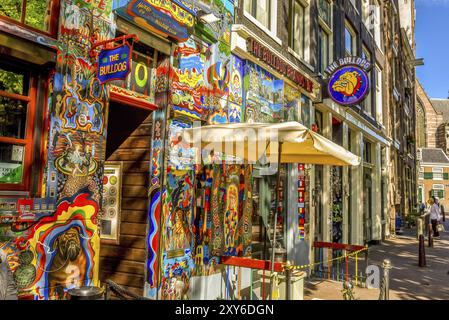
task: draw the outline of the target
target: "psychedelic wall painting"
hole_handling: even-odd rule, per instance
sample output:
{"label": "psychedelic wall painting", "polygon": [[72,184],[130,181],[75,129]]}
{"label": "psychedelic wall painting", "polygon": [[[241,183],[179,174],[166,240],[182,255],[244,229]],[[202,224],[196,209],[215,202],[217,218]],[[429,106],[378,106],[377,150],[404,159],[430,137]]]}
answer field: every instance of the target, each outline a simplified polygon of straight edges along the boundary
{"label": "psychedelic wall painting", "polygon": [[243,85],[244,65],[244,61],[238,57],[232,54],[232,70],[230,80],[230,88],[229,101],[228,114],[230,123],[237,123],[242,122],[243,118],[242,113],[242,107],[244,104]]}
{"label": "psychedelic wall painting", "polygon": [[300,109],[301,93],[298,89],[286,84],[284,87],[284,106],[283,119],[286,121],[296,121],[301,122],[301,113]]}
{"label": "psychedelic wall painting", "polygon": [[253,123],[254,122],[260,122],[269,123],[278,122],[282,116],[284,81],[276,78],[271,74],[257,65],[249,61],[246,61],[244,67],[244,81],[245,103],[245,122]]}
{"label": "psychedelic wall painting", "polygon": [[305,228],[304,230],[305,222],[306,209],[305,202],[306,179],[305,176],[305,165],[303,164],[298,164],[298,237],[300,241],[304,241],[305,239]]}
{"label": "psychedelic wall painting", "polygon": [[170,63],[169,57],[164,55],[158,55],[157,63],[155,72],[154,101],[159,109],[153,112],[152,130],[152,134],[150,156],[150,184],[148,193],[150,205],[148,209],[147,245],[146,280],[144,286],[144,295],[149,298],[156,299],[158,294],[159,279],[161,278],[161,273],[159,268],[161,247],[159,246],[160,236],[161,203],[165,201],[161,198],[165,195],[166,188],[162,188],[161,182],[163,171],[165,133],[166,127],[166,109],[168,106],[168,102]]}
{"label": "psychedelic wall painting", "polygon": [[[28,226],[24,229],[13,223],[8,231],[9,241],[0,245],[10,253],[10,261],[13,262],[14,277],[19,288],[19,296],[24,299],[64,299],[70,288],[81,285],[98,285],[98,265],[99,245],[98,222],[101,213],[100,209],[106,127],[105,117],[108,105],[108,94],[106,88],[97,81],[95,61],[89,54],[89,50],[94,42],[111,38],[116,34],[112,9],[112,0],[94,2],[86,0],[61,0],[61,21],[59,39],[54,45],[58,50],[56,71],[50,83],[51,96],[48,101],[49,127],[47,146],[48,156],[42,203],[48,208],[38,213],[33,207],[28,218]],[[49,210],[49,203],[53,203],[55,209]]]}

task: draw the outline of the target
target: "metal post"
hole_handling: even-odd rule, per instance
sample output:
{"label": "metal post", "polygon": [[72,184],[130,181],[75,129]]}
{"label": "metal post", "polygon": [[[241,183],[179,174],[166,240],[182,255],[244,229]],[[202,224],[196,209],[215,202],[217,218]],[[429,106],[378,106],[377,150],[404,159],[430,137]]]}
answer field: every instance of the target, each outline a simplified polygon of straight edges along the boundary
{"label": "metal post", "polygon": [[270,286],[270,300],[272,300],[273,283],[275,255],[276,233],[279,202],[279,194],[281,175],[280,171],[281,161],[282,142],[278,141],[278,160],[277,164],[278,166],[277,171],[276,196],[275,207],[274,224],[272,247],[271,263]]}
{"label": "metal post", "polygon": [[384,300],[389,300],[389,270],[392,268],[391,263],[389,259],[384,259],[382,265],[383,270],[384,292]]}
{"label": "metal post", "polygon": [[424,239],[424,235],[422,234],[420,234],[419,237],[419,267],[425,267],[426,265],[425,247]]}

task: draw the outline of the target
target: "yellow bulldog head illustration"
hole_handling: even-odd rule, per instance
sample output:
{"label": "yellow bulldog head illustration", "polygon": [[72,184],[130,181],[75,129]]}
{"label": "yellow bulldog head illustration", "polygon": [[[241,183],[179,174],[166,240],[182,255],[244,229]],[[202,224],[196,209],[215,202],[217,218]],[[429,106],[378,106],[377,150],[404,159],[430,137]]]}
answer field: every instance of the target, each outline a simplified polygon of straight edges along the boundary
{"label": "yellow bulldog head illustration", "polygon": [[357,71],[348,71],[340,76],[338,80],[333,84],[332,89],[346,96],[353,96],[359,89],[361,85],[361,78]]}

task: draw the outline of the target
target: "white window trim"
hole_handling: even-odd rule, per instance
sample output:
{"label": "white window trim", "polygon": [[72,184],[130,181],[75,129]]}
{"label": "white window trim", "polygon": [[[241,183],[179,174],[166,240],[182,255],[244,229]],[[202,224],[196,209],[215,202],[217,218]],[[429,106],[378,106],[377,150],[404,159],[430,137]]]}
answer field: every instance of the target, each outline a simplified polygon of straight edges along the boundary
{"label": "white window trim", "polygon": [[[357,54],[357,33],[348,20],[345,20],[344,26],[345,24],[345,30],[348,29],[351,35],[353,40],[352,43],[353,48],[351,48],[351,55],[354,56]],[[344,44],[345,55],[346,53],[346,39],[344,39]],[[346,36],[346,32],[343,34],[345,34],[344,37]]]}
{"label": "white window trim", "polygon": [[443,173],[443,167],[433,167],[432,170],[433,173]]}
{"label": "white window trim", "polygon": [[359,13],[359,12],[356,6],[356,0],[349,0],[349,1],[355,10],[358,15]]}
{"label": "white window trim", "polygon": [[304,42],[304,57],[302,57],[290,47],[290,43],[288,43],[288,52],[295,56],[298,59],[306,65],[309,69],[313,70],[313,68],[310,64],[310,8],[309,1],[303,0],[292,0],[292,2],[294,1],[298,1],[304,8],[304,29],[305,27],[304,34],[305,37]]}
{"label": "white window trim", "polygon": [[444,184],[433,184],[432,187],[433,190],[444,190],[445,188],[444,189]]}
{"label": "white window trim", "polygon": [[[271,19],[271,23],[270,30],[266,27],[248,12],[244,9],[244,16],[263,31],[268,35],[276,42],[280,45],[282,45],[282,41],[281,39],[277,37],[277,19]],[[271,17],[277,17],[277,0],[272,0],[271,3],[270,13]]]}
{"label": "white window trim", "polygon": [[[383,118],[384,114],[383,105],[383,82],[382,82],[384,77],[383,75],[383,71],[380,67],[378,63],[375,64],[376,76],[376,80],[375,78],[376,83],[375,87],[376,89],[376,116],[377,122],[383,125]],[[380,79],[377,78],[377,75],[380,75]]]}

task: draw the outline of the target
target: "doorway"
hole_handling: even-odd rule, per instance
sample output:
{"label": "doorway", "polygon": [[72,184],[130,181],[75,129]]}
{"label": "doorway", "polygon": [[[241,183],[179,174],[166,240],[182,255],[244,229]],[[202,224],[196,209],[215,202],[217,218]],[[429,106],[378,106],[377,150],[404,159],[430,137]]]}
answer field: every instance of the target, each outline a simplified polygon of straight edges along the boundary
{"label": "doorway", "polygon": [[[120,164],[119,180],[122,186],[117,186],[119,194],[120,207],[117,218],[119,229],[116,240],[107,239],[102,235],[100,254],[100,278],[102,282],[109,279],[137,294],[142,296],[145,280],[146,238],[146,231],[148,204],[148,192],[150,169],[150,154],[152,123],[151,110],[127,105],[111,101],[109,109],[105,167]],[[107,206],[112,196],[104,193],[103,204],[102,208]],[[102,214],[102,226],[109,218]]]}

